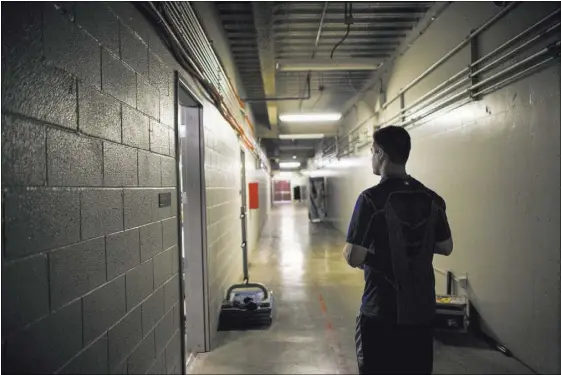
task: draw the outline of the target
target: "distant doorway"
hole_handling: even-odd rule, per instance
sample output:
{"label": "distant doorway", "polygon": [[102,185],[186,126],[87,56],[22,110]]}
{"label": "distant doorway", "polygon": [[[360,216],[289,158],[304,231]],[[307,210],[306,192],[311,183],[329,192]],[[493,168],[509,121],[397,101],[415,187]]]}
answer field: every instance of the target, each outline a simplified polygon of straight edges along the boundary
{"label": "distant doorway", "polygon": [[273,203],[291,202],[291,182],[288,180],[277,180],[273,182]]}
{"label": "distant doorway", "polygon": [[293,189],[293,197],[294,201],[300,202],[302,198],[301,195],[301,187],[299,186],[295,186]]}

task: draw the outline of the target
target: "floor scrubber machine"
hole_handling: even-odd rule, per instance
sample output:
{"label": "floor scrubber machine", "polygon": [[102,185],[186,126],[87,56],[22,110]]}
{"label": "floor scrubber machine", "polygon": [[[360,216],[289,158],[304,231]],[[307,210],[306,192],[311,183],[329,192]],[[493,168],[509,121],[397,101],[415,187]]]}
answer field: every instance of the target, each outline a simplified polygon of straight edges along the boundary
{"label": "floor scrubber machine", "polygon": [[219,331],[262,329],[266,328],[272,324],[273,298],[273,293],[261,283],[249,283],[247,253],[247,243],[242,243],[243,257],[243,265],[244,279],[242,284],[236,284],[229,287],[222,305],[219,320]]}

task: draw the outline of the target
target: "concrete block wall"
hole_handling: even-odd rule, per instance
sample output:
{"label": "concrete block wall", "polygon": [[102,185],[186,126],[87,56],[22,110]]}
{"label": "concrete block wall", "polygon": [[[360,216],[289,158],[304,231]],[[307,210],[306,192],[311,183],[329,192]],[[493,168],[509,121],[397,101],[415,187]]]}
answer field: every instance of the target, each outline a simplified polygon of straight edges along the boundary
{"label": "concrete block wall", "polygon": [[[241,223],[239,219],[241,177],[240,160],[240,144],[234,131],[199,88],[199,86],[179,64],[161,39],[134,6],[127,2],[116,2],[109,5],[144,41],[148,40],[148,45],[151,52],[148,59],[150,83],[160,91],[160,123],[164,124],[173,123],[173,97],[175,90],[173,80],[169,81],[168,70],[177,72],[187,84],[189,89],[203,108],[203,118],[205,157],[204,165],[205,173],[207,216],[207,246],[208,264],[206,270],[209,282],[209,304],[210,346],[214,347],[220,304],[229,285],[240,281],[242,276],[241,239]],[[201,19],[207,32],[212,32],[213,47],[217,48],[225,43],[218,41],[223,35],[214,34],[215,28],[211,27],[207,28],[205,24],[214,22],[215,18],[207,12],[209,7],[203,5],[194,7],[201,13]],[[149,123],[151,131],[161,134],[166,130],[155,121]],[[222,61],[232,60],[227,55],[225,50],[218,50]],[[235,69],[227,69],[233,82],[238,82]],[[154,145],[154,149],[165,149],[167,145],[161,136],[162,141]],[[171,174],[163,174],[162,179],[171,178]],[[166,92],[166,86],[170,96],[161,95]],[[247,158],[253,157],[246,151]],[[169,147],[174,146],[170,139]]]}
{"label": "concrete block wall", "polygon": [[209,293],[208,300],[210,313],[211,343],[215,341],[215,329],[218,325],[218,318],[221,304],[229,285],[240,281],[242,276],[241,227],[240,215],[241,199],[240,191],[241,187],[241,149],[237,137],[228,124],[221,117],[216,109],[209,107],[206,111],[204,117],[205,147],[205,165],[207,220],[207,238]]}
{"label": "concrete block wall", "polygon": [[[461,107],[411,131],[412,152],[408,166],[408,172],[444,197],[454,238],[455,250],[450,257],[436,257],[434,265],[438,268],[468,275],[468,295],[481,316],[487,332],[499,340],[520,359],[539,373],[559,373],[561,369],[561,304],[559,212],[560,166],[560,91],[561,69],[559,63],[507,86],[468,105]],[[395,64],[386,81],[387,97],[391,98],[403,87],[499,10],[493,3],[454,3],[442,14]],[[346,231],[355,202],[360,192],[379,181],[371,173],[369,149],[365,148],[361,154],[348,158],[320,173],[328,176],[328,211],[331,220],[342,232]],[[485,54],[556,9],[557,3],[522,3],[480,37],[481,54]],[[406,94],[405,106],[467,65],[470,59],[467,47]],[[370,95],[348,115],[347,124],[349,128],[371,117],[369,125],[377,124],[371,108],[376,105],[377,97]],[[380,113],[380,121],[396,113],[396,105]],[[544,43],[533,43],[528,54],[543,48]],[[551,38],[560,38],[557,31]]]}
{"label": "concrete block wall", "polygon": [[[181,371],[179,293],[173,95],[173,69],[158,56],[163,49],[149,26],[130,4],[92,2],[38,3],[15,2],[2,4],[2,250],[2,347],[3,371],[25,373],[177,373]],[[157,201],[159,193],[172,193],[172,206],[160,208]]]}
{"label": "concrete block wall", "polygon": [[[216,341],[216,331],[221,303],[229,286],[242,280],[241,222],[239,217],[241,204],[241,159],[240,152],[242,147],[230,125],[225,121],[213,106],[200,95],[199,99],[203,104],[203,113],[205,156],[206,201],[207,211],[207,238],[209,293],[209,321],[211,333],[210,346],[214,349]],[[202,25],[230,80],[237,87],[239,96],[243,96],[244,89],[239,84],[240,80],[228,42],[213,4],[209,2],[192,3],[195,11],[199,13]],[[246,166],[246,183],[257,180],[260,184],[260,210],[250,211],[247,217],[247,233],[250,253],[257,246],[260,233],[269,213],[270,205],[265,205],[269,200],[268,196],[270,180],[264,170],[255,170],[255,156],[246,150],[245,154]],[[253,118],[249,108],[249,117]]]}

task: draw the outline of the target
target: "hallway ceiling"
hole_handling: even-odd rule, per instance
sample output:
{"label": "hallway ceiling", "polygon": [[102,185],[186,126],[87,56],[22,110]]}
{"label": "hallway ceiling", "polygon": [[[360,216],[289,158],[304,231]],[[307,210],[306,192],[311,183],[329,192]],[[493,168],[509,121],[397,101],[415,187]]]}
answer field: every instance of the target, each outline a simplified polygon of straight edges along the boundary
{"label": "hallway ceiling", "polygon": [[[290,112],[340,112],[347,101],[362,89],[362,85],[374,74],[378,65],[388,58],[431,6],[432,2],[217,2],[215,4],[229,42],[246,94],[245,98],[253,113],[256,124],[256,135],[260,138],[272,138],[271,145],[281,146],[283,141],[276,139],[278,134],[319,133],[334,134],[338,124],[285,124],[278,121],[278,114]],[[288,98],[302,98],[302,100],[288,100],[264,101],[263,98]],[[274,147],[269,145],[266,152],[273,152]],[[310,93],[309,98],[307,83],[309,73]]]}

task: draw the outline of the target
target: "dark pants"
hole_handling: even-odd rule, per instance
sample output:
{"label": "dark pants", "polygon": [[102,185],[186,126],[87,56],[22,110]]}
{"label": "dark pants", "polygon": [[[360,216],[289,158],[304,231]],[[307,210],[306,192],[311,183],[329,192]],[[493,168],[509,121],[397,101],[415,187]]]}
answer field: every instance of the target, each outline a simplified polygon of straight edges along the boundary
{"label": "dark pants", "polygon": [[431,374],[433,367],[433,333],[431,325],[413,326],[399,326],[393,323],[359,314],[357,320],[355,340],[356,338],[357,357],[359,369],[359,374]]}

